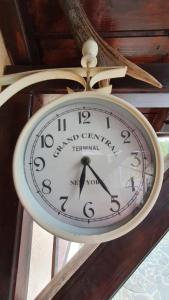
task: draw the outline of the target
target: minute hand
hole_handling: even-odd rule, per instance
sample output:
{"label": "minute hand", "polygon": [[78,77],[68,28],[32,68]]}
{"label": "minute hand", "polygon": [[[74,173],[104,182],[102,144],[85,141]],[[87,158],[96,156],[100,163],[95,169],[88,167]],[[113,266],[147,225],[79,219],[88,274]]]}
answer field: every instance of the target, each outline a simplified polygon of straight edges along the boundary
{"label": "minute hand", "polygon": [[112,197],[111,193],[110,192],[105,184],[100,178],[89,164],[87,164],[87,165],[98,181],[104,190]]}

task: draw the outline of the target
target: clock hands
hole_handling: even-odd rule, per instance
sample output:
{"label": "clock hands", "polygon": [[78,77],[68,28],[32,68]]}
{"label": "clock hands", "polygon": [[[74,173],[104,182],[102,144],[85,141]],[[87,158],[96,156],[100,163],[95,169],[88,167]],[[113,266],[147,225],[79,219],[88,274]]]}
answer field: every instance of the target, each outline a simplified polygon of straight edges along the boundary
{"label": "clock hands", "polygon": [[88,157],[83,157],[81,161],[81,162],[84,166],[81,174],[80,181],[80,193],[79,198],[80,196],[85,182],[86,174],[86,166],[88,166],[91,171],[94,175],[104,190],[112,197],[112,196],[109,190],[105,184],[102,180],[97,174],[94,170],[90,165],[90,158]]}

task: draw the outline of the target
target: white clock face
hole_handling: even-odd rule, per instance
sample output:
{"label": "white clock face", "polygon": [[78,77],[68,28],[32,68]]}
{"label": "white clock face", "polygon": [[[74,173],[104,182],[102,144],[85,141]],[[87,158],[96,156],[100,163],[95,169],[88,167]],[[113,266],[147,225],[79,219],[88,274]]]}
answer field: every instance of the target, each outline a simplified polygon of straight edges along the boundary
{"label": "white clock face", "polygon": [[[154,182],[155,166],[154,155],[139,126],[131,117],[126,116],[115,108],[109,106],[100,101],[94,102],[86,100],[85,101],[69,104],[64,104],[63,107],[53,109],[37,123],[30,135],[25,148],[24,163],[24,167],[27,183],[36,201],[47,210],[49,214],[66,223],[77,226],[90,228],[95,227],[102,227],[110,225],[123,223],[126,219],[130,219],[140,210],[147,200]],[[85,165],[86,159],[88,160],[89,164]]]}

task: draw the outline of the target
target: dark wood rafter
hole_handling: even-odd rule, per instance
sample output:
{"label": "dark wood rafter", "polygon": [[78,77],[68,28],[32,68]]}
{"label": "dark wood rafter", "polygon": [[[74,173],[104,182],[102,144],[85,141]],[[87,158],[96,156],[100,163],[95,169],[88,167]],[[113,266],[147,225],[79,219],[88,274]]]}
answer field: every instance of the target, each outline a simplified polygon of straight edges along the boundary
{"label": "dark wood rafter", "polygon": [[[169,30],[167,29],[163,29],[159,30],[130,30],[116,31],[116,30],[111,32],[101,31],[99,31],[99,35],[103,38],[105,39],[120,38],[127,38],[129,39],[131,37],[168,37],[169,35]],[[61,39],[68,39],[68,40],[73,38],[73,34],[69,32],[44,32],[46,33],[40,32],[34,32],[34,36],[37,38],[46,39],[52,38]]]}
{"label": "dark wood rafter", "polygon": [[4,40],[11,62],[15,64],[26,64],[35,63],[35,61],[40,64],[40,61],[37,54],[35,56],[35,52],[39,49],[36,48],[36,51],[31,48],[33,48],[31,44],[30,43],[29,37],[26,32],[25,29],[25,21],[23,20],[23,16],[21,13],[21,11],[17,0],[4,0],[0,1],[0,25]]}
{"label": "dark wood rafter", "polygon": [[[113,35],[114,31],[116,33],[125,32],[130,34],[129,37],[133,33],[140,32],[146,33],[150,32],[152,35],[161,35],[162,32],[166,34],[168,33],[169,26],[168,11],[169,5],[168,1],[162,2],[159,0],[150,1],[142,0],[130,0],[117,2],[117,0],[98,0],[96,5],[96,0],[80,0],[89,19],[99,33],[109,33]],[[57,1],[35,0],[25,1],[25,9],[29,10],[29,12],[33,21],[34,34],[39,35],[57,34],[57,33],[70,35],[70,30],[69,25],[60,8]],[[24,0],[17,0],[20,1]]]}
{"label": "dark wood rafter", "polygon": [[18,14],[21,21],[23,25],[25,35],[27,40],[27,44],[28,46],[31,59],[31,64],[36,64],[34,65],[40,64],[42,63],[41,56],[40,46],[38,40],[34,35],[34,30],[32,25],[31,27],[32,21],[30,14],[28,13],[29,7],[29,2],[25,3],[25,1],[17,0],[15,0],[16,5],[18,10]]}
{"label": "dark wood rafter", "polygon": [[169,109],[167,108],[153,108],[155,109],[149,108],[141,108],[139,109],[149,121],[152,126],[156,132],[160,132],[164,124],[168,118],[169,113]]}

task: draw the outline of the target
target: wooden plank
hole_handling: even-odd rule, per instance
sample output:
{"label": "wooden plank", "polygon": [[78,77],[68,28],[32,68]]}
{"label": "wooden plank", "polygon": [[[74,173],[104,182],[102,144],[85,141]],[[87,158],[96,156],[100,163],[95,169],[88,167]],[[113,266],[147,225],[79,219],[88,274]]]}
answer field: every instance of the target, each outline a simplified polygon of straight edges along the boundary
{"label": "wooden plank", "polygon": [[[130,31],[135,30],[150,30],[169,29],[169,20],[168,16],[169,6],[169,2],[167,1],[153,0],[155,1],[139,0],[135,1],[135,0],[122,1],[113,0],[109,1],[103,0],[97,0],[97,5],[95,0],[83,0],[82,2],[87,15],[97,31],[102,32],[124,31],[126,30]],[[70,29],[65,18],[62,13],[57,1],[35,0],[25,1],[25,8],[33,21],[31,24],[35,33],[41,33],[45,34],[58,32],[61,33],[66,33],[70,32]]]}
{"label": "wooden plank", "polygon": [[169,52],[168,54],[169,46],[169,40],[167,36],[165,37],[158,36],[154,37],[146,37],[142,36],[144,37],[133,37],[106,39],[107,42],[114,48],[120,51],[120,53],[130,60],[138,64],[138,63],[142,63],[165,62],[169,61]]}
{"label": "wooden plank", "polygon": [[[160,29],[158,30],[135,30],[115,31],[98,31],[98,32],[101,37],[105,39],[120,38],[142,37],[155,37],[168,36],[169,34],[169,29]],[[63,40],[67,39],[69,40],[73,39],[73,36],[71,32],[45,32],[47,33],[39,32],[41,33],[34,32],[33,37],[34,35],[34,39],[42,40],[49,39],[58,39],[58,41],[59,43],[59,40]]]}
{"label": "wooden plank", "polygon": [[62,268],[60,272],[57,273],[49,283],[40,293],[36,298],[35,300],[50,300],[64,285],[69,279],[80,267],[90,256],[95,250],[98,246],[98,244],[86,244],[78,251],[66,265]]}
{"label": "wooden plank", "polygon": [[[22,220],[20,238],[19,247],[19,251],[14,251],[18,257],[17,264],[15,270],[13,267],[13,270],[15,274],[14,275],[16,278],[16,280],[14,288],[14,294],[13,299],[17,300],[20,299],[27,299],[28,284],[29,280],[30,261],[31,253],[32,237],[33,221],[29,214],[27,213],[25,209],[23,211],[23,216]],[[15,263],[15,257],[13,257],[13,263]],[[16,235],[15,233],[15,237],[16,239]]]}
{"label": "wooden plank", "polygon": [[[169,5],[168,1],[162,4],[159,0],[148,1],[144,0],[138,0],[118,1],[114,0],[108,1],[103,1],[101,0],[96,4],[94,0],[93,1],[87,0],[85,3],[84,7],[89,17],[93,24],[99,24],[95,26],[99,29],[98,27],[107,29],[111,31],[118,30],[133,30],[133,28],[136,30],[145,30],[154,29],[169,28],[169,22],[167,12],[169,9]],[[162,15],[165,18],[161,18]]]}
{"label": "wooden plank", "polygon": [[[168,36],[157,36],[155,37],[141,37],[111,38],[105,40],[109,45],[118,50],[123,55],[128,59],[138,64],[139,63],[167,62],[169,62],[169,56],[168,52],[169,46],[169,41]],[[56,64],[58,67],[63,66],[69,66],[76,65],[80,64],[81,54],[78,50],[75,43],[74,39],[59,39],[59,40],[52,38],[46,38],[39,41],[41,47],[41,51],[43,64],[49,64],[47,65]]]}
{"label": "wooden plank", "polygon": [[18,260],[22,219],[22,209],[20,205],[18,205],[18,199],[13,185],[12,172],[12,160],[14,147],[18,136],[27,119],[28,109],[28,99],[27,95],[17,95],[10,101],[3,106],[0,111],[0,160],[0,199],[1,203],[0,216],[0,238],[1,242],[0,253],[0,300],[12,299],[14,291],[16,279],[16,275]]}
{"label": "wooden plank", "polygon": [[56,295],[52,300],[72,300],[76,299],[87,300],[108,300],[113,295],[114,295],[119,288],[128,278],[156,245],[169,229],[169,203],[168,199],[169,187],[169,170],[166,171],[160,195],[153,209],[142,223],[129,233],[113,241],[105,243],[99,246],[91,256],[71,278],[67,283]]}

